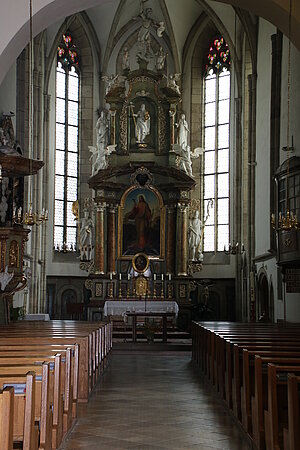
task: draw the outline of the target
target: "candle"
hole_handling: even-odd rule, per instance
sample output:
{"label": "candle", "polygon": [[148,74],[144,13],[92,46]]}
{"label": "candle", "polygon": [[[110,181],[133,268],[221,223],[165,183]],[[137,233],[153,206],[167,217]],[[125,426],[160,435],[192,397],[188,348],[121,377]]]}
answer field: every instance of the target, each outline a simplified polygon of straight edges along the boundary
{"label": "candle", "polygon": [[171,273],[169,273],[168,276],[169,281],[171,281]]}
{"label": "candle", "polygon": [[130,280],[130,274],[128,272],[128,280]]}
{"label": "candle", "polygon": [[121,282],[122,277],[121,272],[119,275],[119,279]]}
{"label": "candle", "polygon": [[112,272],[110,272],[109,277],[111,281],[112,279]]}
{"label": "candle", "polygon": [[163,282],[164,278],[164,275],[162,273],[161,275],[161,279]]}
{"label": "candle", "polygon": [[156,281],[156,275],[155,273],[153,277],[154,281]]}

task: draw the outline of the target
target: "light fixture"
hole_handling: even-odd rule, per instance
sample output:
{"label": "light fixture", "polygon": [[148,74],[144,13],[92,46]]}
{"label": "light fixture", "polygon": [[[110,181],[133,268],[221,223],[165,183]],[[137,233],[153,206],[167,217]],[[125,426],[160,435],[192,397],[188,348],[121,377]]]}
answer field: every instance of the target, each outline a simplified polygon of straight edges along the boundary
{"label": "light fixture", "polygon": [[274,213],[271,216],[271,225],[274,230],[279,231],[283,231],[295,229],[300,229],[300,225],[298,221],[297,217],[289,208],[289,188],[290,166],[290,152],[294,150],[293,141],[292,137],[292,146],[290,146],[290,89],[291,85],[290,81],[291,77],[291,30],[292,8],[292,0],[290,0],[289,14],[288,35],[288,65],[287,88],[287,146],[283,148],[287,152],[286,167],[286,213],[285,215],[280,211],[277,218]]}
{"label": "light fixture", "polygon": [[[30,172],[29,177],[31,176],[33,169],[32,165],[33,151],[33,74],[34,68],[33,66],[34,56],[32,22],[32,0],[29,0],[29,14],[30,18],[29,23],[30,28],[29,51],[29,68],[28,72],[29,84],[29,92],[28,101],[29,105],[28,136],[29,136],[28,143],[28,149],[29,147],[28,155],[30,163]],[[29,196],[29,206],[28,211],[22,211],[21,206],[17,211],[17,208],[14,208],[13,215],[12,219],[14,224],[19,225],[24,225],[28,226],[39,225],[47,221],[48,219],[48,211],[43,208],[41,213],[37,212],[33,212],[32,205],[32,187],[28,182]]]}
{"label": "light fixture", "polygon": [[234,242],[231,244],[230,242],[227,250],[225,245],[224,248],[224,253],[227,255],[232,255],[243,254],[245,251],[244,243],[243,245],[242,243],[240,247],[240,244],[238,242]]}

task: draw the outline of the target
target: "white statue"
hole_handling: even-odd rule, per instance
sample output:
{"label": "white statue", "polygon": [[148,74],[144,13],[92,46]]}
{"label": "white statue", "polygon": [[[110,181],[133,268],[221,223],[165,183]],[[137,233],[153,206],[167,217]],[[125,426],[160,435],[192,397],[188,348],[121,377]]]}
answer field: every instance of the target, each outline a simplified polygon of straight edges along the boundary
{"label": "white statue", "polygon": [[14,276],[14,272],[9,273],[8,270],[8,266],[5,266],[5,270],[4,272],[0,272],[0,281],[1,291],[4,291],[6,287],[10,281],[13,277]]}
{"label": "white statue", "polygon": [[104,112],[105,111],[101,111],[100,116],[97,121],[96,125],[97,139],[97,146],[98,150],[102,150],[106,148],[108,143],[108,137],[109,127],[107,118]]}
{"label": "white statue", "polygon": [[150,134],[150,117],[149,113],[146,109],[145,104],[141,104],[140,108],[137,114],[133,114],[136,118],[135,123],[136,139],[137,143],[144,143],[146,136]]}
{"label": "white statue", "polygon": [[93,257],[93,236],[94,222],[92,218],[89,214],[89,211],[85,210],[84,215],[80,222],[80,260],[91,260]]}
{"label": "white statue", "polygon": [[162,47],[160,47],[159,52],[157,52],[155,56],[156,56],[156,69],[159,70],[163,70],[164,68],[166,56]]}
{"label": "white statue", "polygon": [[177,140],[179,145],[184,149],[186,149],[188,145],[188,137],[189,129],[188,124],[186,120],[185,115],[186,114],[182,113],[179,122],[175,124],[178,128],[178,136]]}
{"label": "white statue", "polygon": [[129,70],[130,68],[130,59],[129,52],[127,47],[124,47],[122,58],[122,69],[125,70]]}
{"label": "white statue", "polygon": [[168,76],[164,75],[167,80],[167,87],[173,90],[179,95],[181,95],[180,89],[178,84],[176,83],[179,82],[181,75],[180,73],[175,73],[177,74],[169,74]]}
{"label": "white statue", "polygon": [[157,28],[157,36],[161,38],[165,28],[164,22],[155,22],[152,18],[152,9],[150,8],[145,9],[144,4],[149,0],[141,0],[140,6],[140,10],[139,14],[135,19],[142,19],[142,25],[138,33],[138,43],[139,51],[136,57],[149,61],[153,55],[152,56],[151,43],[151,27]]}
{"label": "white statue", "polygon": [[202,246],[202,222],[199,217],[199,212],[200,211],[196,210],[190,220],[188,231],[189,256],[189,259],[193,261],[203,261]]}
{"label": "white statue", "polygon": [[117,86],[118,83],[117,82],[119,77],[118,73],[117,75],[104,76],[103,75],[101,79],[105,81],[107,85],[106,86],[106,94],[108,94],[113,87]]}

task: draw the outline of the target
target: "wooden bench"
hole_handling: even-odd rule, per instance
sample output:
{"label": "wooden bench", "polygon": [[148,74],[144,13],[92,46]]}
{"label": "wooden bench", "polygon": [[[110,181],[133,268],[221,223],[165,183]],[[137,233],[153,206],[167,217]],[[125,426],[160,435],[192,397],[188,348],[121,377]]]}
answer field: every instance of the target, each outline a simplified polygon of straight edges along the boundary
{"label": "wooden bench", "polygon": [[293,374],[288,374],[288,428],[284,428],[283,432],[284,434],[284,450],[298,450],[300,447],[300,389],[300,377]]}
{"label": "wooden bench", "polygon": [[4,389],[7,387],[14,387],[13,424],[13,438],[14,444],[21,444],[23,450],[38,450],[38,428],[35,423],[35,372],[29,372],[25,375],[21,374],[8,375],[4,377],[0,376],[0,389]]}
{"label": "wooden bench", "polygon": [[7,387],[3,389],[5,390],[0,390],[0,448],[3,450],[13,450],[13,428],[14,412],[13,408],[14,404],[14,387]]}

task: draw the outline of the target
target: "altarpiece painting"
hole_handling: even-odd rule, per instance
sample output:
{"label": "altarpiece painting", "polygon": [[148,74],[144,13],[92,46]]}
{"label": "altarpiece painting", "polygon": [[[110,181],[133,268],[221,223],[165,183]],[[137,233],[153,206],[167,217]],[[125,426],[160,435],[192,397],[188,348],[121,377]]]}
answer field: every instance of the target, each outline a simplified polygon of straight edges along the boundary
{"label": "altarpiece painting", "polygon": [[164,208],[161,196],[154,188],[142,188],[130,187],[124,194],[121,200],[119,215],[119,256],[125,259],[131,259],[133,255],[142,252],[151,258],[162,258],[164,251]]}

